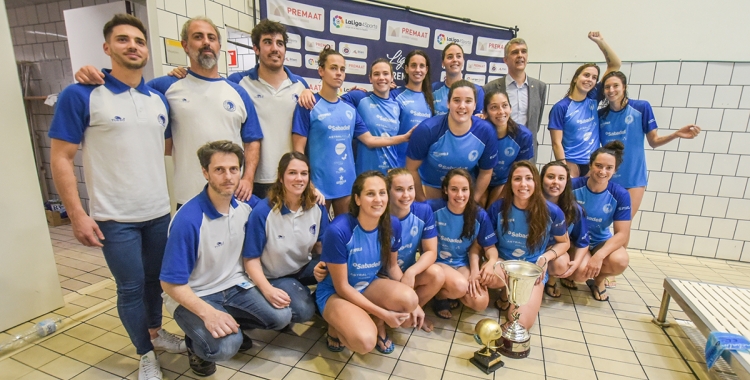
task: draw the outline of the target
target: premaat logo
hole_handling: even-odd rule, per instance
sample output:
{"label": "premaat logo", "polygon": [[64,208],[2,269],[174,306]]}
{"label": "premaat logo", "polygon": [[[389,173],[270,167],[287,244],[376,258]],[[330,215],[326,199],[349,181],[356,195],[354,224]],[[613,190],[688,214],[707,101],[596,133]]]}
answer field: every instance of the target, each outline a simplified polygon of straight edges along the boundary
{"label": "premaat logo", "polygon": [[442,33],[437,36],[437,43],[441,45],[445,43],[447,38],[446,37],[446,36]]}
{"label": "premaat logo", "polygon": [[235,105],[232,101],[228,100],[227,100],[225,101],[224,101],[223,105],[226,110],[230,112],[234,112],[236,110],[236,106]]}
{"label": "premaat logo", "polygon": [[339,15],[335,15],[333,18],[333,24],[336,28],[340,28],[344,25],[344,21],[343,17]]}

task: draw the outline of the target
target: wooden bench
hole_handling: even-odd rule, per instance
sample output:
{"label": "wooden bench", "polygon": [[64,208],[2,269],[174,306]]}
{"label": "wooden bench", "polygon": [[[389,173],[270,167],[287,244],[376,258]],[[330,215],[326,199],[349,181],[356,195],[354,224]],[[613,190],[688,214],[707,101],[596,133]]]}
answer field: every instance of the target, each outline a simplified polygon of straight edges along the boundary
{"label": "wooden bench", "polygon": [[[727,332],[750,337],[750,289],[668,278],[664,278],[664,291],[659,313],[652,321],[661,327],[669,327],[670,323],[666,322],[666,318],[669,307],[670,300],[674,299],[695,325],[700,332],[706,337],[713,331]],[[740,379],[750,379],[750,352],[726,351],[721,355]]]}

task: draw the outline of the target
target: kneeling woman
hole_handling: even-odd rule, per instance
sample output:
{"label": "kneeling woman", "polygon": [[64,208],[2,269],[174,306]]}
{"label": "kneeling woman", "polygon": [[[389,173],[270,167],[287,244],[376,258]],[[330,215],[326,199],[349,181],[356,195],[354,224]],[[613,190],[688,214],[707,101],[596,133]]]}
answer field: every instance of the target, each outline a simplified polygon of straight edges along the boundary
{"label": "kneeling woman", "polygon": [[[606,294],[605,279],[622,273],[628,268],[629,256],[624,246],[629,240],[631,221],[631,209],[630,196],[627,190],[610,180],[622,162],[624,146],[621,142],[616,140],[608,143],[594,152],[590,158],[590,171],[588,176],[573,179],[572,184],[573,192],[577,201],[585,209],[590,239],[590,256],[585,256],[575,275],[575,282],[585,281],[591,291],[593,298],[599,301],[605,301],[610,298]],[[614,236],[609,229],[611,225],[614,230]]]}
{"label": "kneeling woman", "polygon": [[250,278],[268,303],[278,310],[290,306],[292,315],[291,322],[298,323],[311,319],[315,311],[314,299],[307,286],[317,283],[314,273],[317,266],[319,274],[324,272],[318,259],[321,251],[321,237],[325,232],[328,222],[328,213],[325,207],[315,203],[314,187],[309,181],[309,163],[306,156],[298,152],[290,152],[283,155],[279,163],[276,182],[270,188],[267,199],[258,203],[249,216],[242,256],[247,260],[246,267]]}
{"label": "kneeling woman", "polygon": [[[520,323],[528,329],[533,326],[541,304],[548,265],[568,250],[569,244],[564,216],[560,208],[544,199],[540,178],[535,166],[528,161],[518,161],[511,166],[509,177],[510,186],[505,186],[500,199],[489,208],[489,216],[497,235],[497,242],[500,260],[523,260],[538,264],[545,271],[536,282],[529,302],[520,308],[521,318]],[[508,322],[512,321],[512,311],[505,288],[505,299],[498,299],[497,306],[502,310],[508,310]],[[550,236],[554,236],[555,244],[547,248]]]}
{"label": "kneeling woman", "polygon": [[397,253],[401,245],[401,232],[399,220],[389,214],[387,186],[384,175],[376,171],[368,171],[358,176],[353,184],[349,212],[336,217],[329,226],[323,238],[323,250],[321,261],[326,263],[329,273],[318,286],[316,296],[318,307],[329,327],[328,332],[328,348],[333,351],[341,351],[344,346],[360,354],[368,353],[374,348],[383,353],[391,353],[395,346],[386,333],[385,324],[393,328],[401,326],[418,307],[418,296],[410,286],[393,280],[377,277],[381,268],[389,268],[389,262]]}
{"label": "kneeling woman", "polygon": [[[451,169],[442,181],[442,199],[427,200],[434,212],[438,234],[438,254],[437,263],[444,270],[445,283],[433,300],[433,308],[436,315],[445,319],[451,318],[452,299],[459,299],[466,306],[477,311],[485,310],[489,302],[487,285],[492,285],[495,277],[492,273],[492,267],[497,260],[496,237],[486,213],[475,201],[472,177],[466,169]],[[483,249],[487,259],[484,267],[480,267],[480,260]]]}
{"label": "kneeling woman", "polygon": [[[410,172],[404,168],[398,168],[389,171],[387,176],[389,192],[391,215],[397,217],[401,226],[401,244],[396,262],[391,262],[390,277],[414,288],[418,296],[420,309],[442,289],[445,278],[443,269],[435,263],[437,255],[437,231],[435,227],[434,215],[430,206],[424,203],[414,201],[415,197],[415,187],[414,180]],[[406,326],[421,328],[429,333],[433,328],[433,324],[429,319],[419,320],[420,314],[412,314],[412,320]],[[419,249],[420,253],[418,260],[416,255]]]}

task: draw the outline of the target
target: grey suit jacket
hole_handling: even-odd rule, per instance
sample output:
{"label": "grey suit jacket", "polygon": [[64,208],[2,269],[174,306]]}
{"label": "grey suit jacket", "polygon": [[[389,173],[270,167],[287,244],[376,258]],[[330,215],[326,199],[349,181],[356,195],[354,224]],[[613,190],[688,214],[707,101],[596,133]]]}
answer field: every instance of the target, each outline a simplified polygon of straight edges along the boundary
{"label": "grey suit jacket", "polygon": [[[529,85],[528,98],[528,111],[526,127],[531,131],[534,137],[534,163],[537,155],[537,133],[540,127],[546,99],[547,84],[531,77],[527,77]],[[482,87],[486,95],[489,91],[499,91],[506,92],[506,88],[505,77],[493,80]]]}

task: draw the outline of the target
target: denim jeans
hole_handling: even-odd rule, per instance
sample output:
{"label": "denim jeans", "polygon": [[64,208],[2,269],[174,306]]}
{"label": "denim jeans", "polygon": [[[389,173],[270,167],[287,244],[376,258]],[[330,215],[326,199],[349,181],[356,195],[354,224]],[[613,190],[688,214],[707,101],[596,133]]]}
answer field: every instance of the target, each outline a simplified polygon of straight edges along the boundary
{"label": "denim jeans", "polygon": [[261,292],[255,287],[246,290],[237,285],[225,290],[201,297],[206,302],[216,309],[229,314],[235,319],[240,326],[240,331],[218,339],[214,338],[206,328],[202,319],[184,307],[179,305],[175,310],[173,317],[187,337],[186,341],[189,349],[202,359],[213,362],[228,360],[236,354],[243,340],[241,329],[248,330],[258,328],[263,329],[280,330],[289,324],[292,318],[291,308],[276,309],[265,300]]}
{"label": "denim jeans", "polygon": [[275,279],[269,279],[270,284],[286,292],[291,299],[290,306],[292,314],[291,322],[298,323],[309,321],[315,312],[315,298],[311,293],[307,286],[317,284],[313,274],[313,270],[320,260],[314,259],[296,273],[283,277]]}
{"label": "denim jeans", "polygon": [[126,223],[114,221],[96,221],[105,238],[102,242],[104,257],[117,285],[117,308],[120,319],[139,355],[143,355],[153,350],[148,329],[161,327],[162,318],[162,290],[159,279],[171,215],[167,214],[161,217],[144,222]]}

